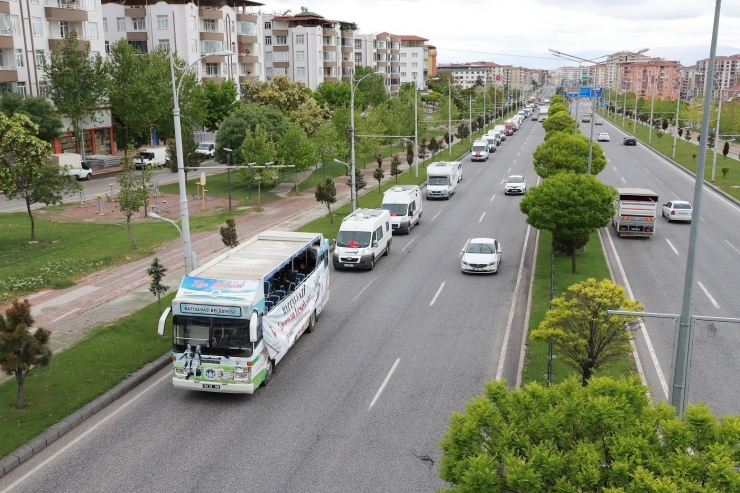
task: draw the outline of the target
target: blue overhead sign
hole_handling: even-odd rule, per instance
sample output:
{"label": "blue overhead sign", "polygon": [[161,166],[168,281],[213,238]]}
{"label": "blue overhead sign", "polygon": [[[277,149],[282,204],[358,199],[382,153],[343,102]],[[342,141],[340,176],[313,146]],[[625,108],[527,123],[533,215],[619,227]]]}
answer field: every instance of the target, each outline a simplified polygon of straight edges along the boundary
{"label": "blue overhead sign", "polygon": [[591,98],[592,96],[592,88],[590,87],[580,87],[578,96],[582,98]]}

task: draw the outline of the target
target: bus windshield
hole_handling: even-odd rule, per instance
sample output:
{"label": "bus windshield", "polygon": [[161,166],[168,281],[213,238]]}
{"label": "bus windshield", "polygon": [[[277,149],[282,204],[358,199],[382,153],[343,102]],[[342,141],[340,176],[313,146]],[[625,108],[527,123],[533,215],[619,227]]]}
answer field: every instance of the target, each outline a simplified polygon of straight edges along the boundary
{"label": "bus windshield", "polygon": [[448,185],[449,183],[449,178],[445,176],[430,176],[432,177],[428,177],[428,185]]}
{"label": "bus windshield", "polygon": [[370,232],[354,231],[340,231],[335,244],[340,247],[359,248],[365,248],[370,246],[371,234]]}
{"label": "bus windshield", "polygon": [[173,348],[177,352],[183,352],[187,350],[188,343],[194,350],[199,344],[203,354],[228,357],[250,357],[252,353],[252,344],[249,340],[249,320],[239,319],[228,319],[215,317],[189,316],[176,315],[173,320],[174,328],[173,332],[174,338]]}
{"label": "bus windshield", "polygon": [[407,211],[407,204],[382,204],[381,208],[390,212],[391,216],[405,216]]}

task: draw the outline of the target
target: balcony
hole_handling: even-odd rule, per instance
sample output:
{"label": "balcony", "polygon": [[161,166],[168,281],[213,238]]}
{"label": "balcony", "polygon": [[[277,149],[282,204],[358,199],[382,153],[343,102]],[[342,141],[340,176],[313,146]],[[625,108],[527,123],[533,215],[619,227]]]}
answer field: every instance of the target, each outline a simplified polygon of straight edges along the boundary
{"label": "balcony", "polygon": [[88,21],[88,12],[82,9],[81,5],[76,2],[70,2],[63,0],[47,0],[45,4],[45,14],[47,19],[52,20],[81,21]]}
{"label": "balcony", "polygon": [[213,8],[205,7],[199,7],[199,17],[202,19],[223,19],[223,11]]}
{"label": "balcony", "polygon": [[236,16],[236,20],[239,21],[244,21],[256,23],[258,22],[258,16],[257,14],[247,13],[237,13]]}
{"label": "balcony", "polygon": [[[60,43],[66,43],[66,38],[64,35],[57,32],[58,33],[52,33],[49,37],[49,49],[54,50]],[[78,35],[77,40],[77,45],[76,49],[79,51],[83,51],[89,41],[87,38]]]}
{"label": "balcony", "polygon": [[252,83],[259,82],[259,76],[255,75],[239,75],[239,83]]}
{"label": "balcony", "polygon": [[10,29],[0,29],[0,49],[5,48],[14,48],[14,40]]}
{"label": "balcony", "polygon": [[14,65],[9,66],[0,66],[0,82],[17,82],[19,80],[17,67]]}
{"label": "balcony", "polygon": [[0,0],[0,13],[10,14],[10,5],[8,0]]}
{"label": "balcony", "polygon": [[225,40],[224,39],[224,35],[223,31],[212,31],[202,30],[199,34],[199,40],[221,41]]}

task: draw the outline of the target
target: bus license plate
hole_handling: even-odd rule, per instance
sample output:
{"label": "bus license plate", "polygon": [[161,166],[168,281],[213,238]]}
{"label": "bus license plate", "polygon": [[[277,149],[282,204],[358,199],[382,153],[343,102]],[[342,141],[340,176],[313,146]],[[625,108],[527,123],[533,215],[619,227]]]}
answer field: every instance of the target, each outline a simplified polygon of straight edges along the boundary
{"label": "bus license plate", "polygon": [[220,385],[214,384],[202,384],[202,387],[208,389],[220,389]]}

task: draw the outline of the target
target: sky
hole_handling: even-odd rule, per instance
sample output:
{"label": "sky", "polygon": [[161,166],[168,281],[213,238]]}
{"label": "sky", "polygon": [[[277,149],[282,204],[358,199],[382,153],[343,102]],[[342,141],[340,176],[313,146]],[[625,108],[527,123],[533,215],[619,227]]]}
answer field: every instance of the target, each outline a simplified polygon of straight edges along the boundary
{"label": "sky", "polygon": [[[438,63],[460,63],[476,61],[487,61],[531,68],[551,69],[573,63],[555,57],[547,50],[550,48],[583,58],[592,58],[620,51],[635,51],[650,47],[646,55],[679,61],[685,65],[694,65],[697,60],[709,57],[715,6],[715,1],[705,0],[405,0],[303,0],[299,3],[281,0],[258,0],[265,3],[262,12],[299,13],[302,6],[328,19],[357,23],[361,33],[377,33],[385,31],[395,34],[412,34],[427,38],[438,50]],[[723,0],[719,25],[717,55],[740,54],[740,0]]]}

